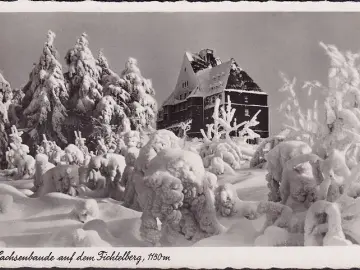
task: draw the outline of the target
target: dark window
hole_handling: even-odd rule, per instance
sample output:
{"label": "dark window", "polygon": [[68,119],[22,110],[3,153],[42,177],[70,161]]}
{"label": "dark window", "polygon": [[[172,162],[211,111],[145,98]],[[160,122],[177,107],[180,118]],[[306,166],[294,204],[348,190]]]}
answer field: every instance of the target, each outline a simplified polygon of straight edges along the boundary
{"label": "dark window", "polygon": [[212,103],[215,104],[216,98],[216,96],[213,96],[212,99]]}

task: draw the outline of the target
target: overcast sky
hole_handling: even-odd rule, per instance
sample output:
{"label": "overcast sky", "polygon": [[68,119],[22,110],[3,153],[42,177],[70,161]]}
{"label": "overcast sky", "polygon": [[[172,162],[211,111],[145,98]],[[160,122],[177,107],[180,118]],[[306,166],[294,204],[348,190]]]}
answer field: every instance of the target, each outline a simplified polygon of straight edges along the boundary
{"label": "overcast sky", "polygon": [[[38,61],[49,28],[56,33],[55,45],[60,53],[62,62],[66,51],[73,46],[82,32],[87,32],[93,56],[97,56],[99,49],[103,48],[113,70],[120,74],[128,57],[131,56],[137,58],[143,75],[152,79],[159,105],[173,91],[185,50],[197,52],[203,48],[213,48],[222,60],[226,61],[233,57],[249,74],[269,96],[271,133],[279,132],[282,116],[275,110],[284,98],[277,91],[282,85],[278,71],[283,71],[290,77],[296,76],[300,85],[305,80],[318,80],[327,85],[327,70],[330,62],[319,45],[320,41],[337,45],[342,50],[360,50],[360,15],[355,13],[102,13],[0,13],[0,70],[13,87],[19,87],[26,83],[33,63]],[[305,102],[306,94],[301,94],[301,101]],[[63,69],[68,70],[64,64]]]}

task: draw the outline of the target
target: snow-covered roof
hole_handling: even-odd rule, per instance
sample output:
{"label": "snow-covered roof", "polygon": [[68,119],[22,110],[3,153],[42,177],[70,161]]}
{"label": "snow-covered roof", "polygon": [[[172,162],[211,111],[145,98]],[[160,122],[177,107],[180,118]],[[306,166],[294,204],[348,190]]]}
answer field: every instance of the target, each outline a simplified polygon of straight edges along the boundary
{"label": "snow-covered roof", "polygon": [[[224,90],[229,91],[244,92],[268,95],[262,91],[260,88],[250,77],[245,71],[239,68],[234,59],[232,59],[226,62],[222,63],[218,60],[215,61],[212,54],[213,50],[206,49],[197,54],[189,52],[185,52],[185,58],[190,62],[196,77],[198,83],[196,87],[191,90],[187,98],[194,97],[204,97],[214,95],[223,92]],[[183,102],[184,100],[177,99],[177,94],[181,93],[181,89],[175,89],[173,93],[166,99],[162,106],[173,105]],[[210,53],[209,59],[204,59],[201,54]]]}
{"label": "snow-covered roof", "polygon": [[248,90],[244,90],[230,89],[226,89],[226,91],[232,92],[247,93],[257,94],[264,95],[269,95],[265,92],[255,91]]}

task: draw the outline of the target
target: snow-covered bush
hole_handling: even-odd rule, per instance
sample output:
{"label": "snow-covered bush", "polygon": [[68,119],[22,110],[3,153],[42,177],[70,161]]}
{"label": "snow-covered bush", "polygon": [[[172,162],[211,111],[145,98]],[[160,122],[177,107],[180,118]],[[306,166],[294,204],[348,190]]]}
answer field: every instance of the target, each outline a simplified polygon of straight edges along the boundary
{"label": "snow-covered bush", "polygon": [[[121,155],[113,153],[107,153],[99,156],[94,156],[91,158],[87,168],[87,179],[91,178],[92,182],[96,182],[94,183],[94,190],[96,186],[96,194],[100,194],[104,197],[111,197],[118,200],[122,200],[124,191],[124,187],[121,186],[121,179],[125,169],[126,165],[125,158]],[[105,183],[99,186],[98,182],[102,182],[105,181]],[[84,191],[84,195],[86,195],[86,191]],[[95,195],[95,193],[91,192],[91,194]]]}
{"label": "snow-covered bush", "polygon": [[[256,219],[265,214],[266,220],[261,235],[255,239],[255,245],[266,246],[313,245],[311,246],[328,245],[345,245],[358,244],[360,239],[358,231],[358,225],[359,201],[348,196],[346,191],[336,197],[334,202],[325,201],[321,199],[324,191],[324,187],[321,182],[318,188],[314,190],[312,185],[309,190],[303,190],[309,193],[311,199],[316,199],[305,208],[297,207],[293,204],[285,205],[281,203],[269,202],[246,202],[240,200],[237,196],[236,191],[230,183],[219,187],[216,193],[216,206],[221,215],[225,216],[233,216],[244,217],[248,219]],[[360,165],[346,178],[344,185],[349,187],[353,181],[359,177],[360,171]],[[296,193],[297,188],[291,191]],[[309,191],[311,190],[315,191],[315,194]],[[314,183],[314,178],[310,182]]]}
{"label": "snow-covered bush", "polygon": [[207,125],[207,129],[206,133],[202,128],[201,132],[204,138],[204,145],[200,150],[200,154],[203,159],[205,168],[207,168],[212,172],[216,174],[222,174],[225,172],[230,173],[234,173],[234,170],[239,169],[245,160],[249,160],[253,154],[252,151],[248,151],[248,147],[242,147],[231,138],[231,134],[235,132],[242,141],[245,146],[248,139],[259,138],[258,134],[251,130],[251,127],[256,126],[259,122],[256,121],[256,117],[260,111],[254,115],[250,121],[245,121],[239,124],[236,123],[236,118],[234,119],[236,109],[232,108],[230,97],[228,97],[227,105],[220,107],[220,99],[216,99],[213,117],[215,123]]}
{"label": "snow-covered bush", "polygon": [[44,133],[43,135],[43,139],[41,143],[41,145],[37,145],[37,149],[36,150],[37,154],[43,154],[47,156],[48,157],[48,161],[54,164],[55,165],[61,164],[62,162],[62,157],[64,156],[65,152],[53,141],[48,141]]}
{"label": "snow-covered bush", "polygon": [[[132,189],[134,186],[135,192],[131,191],[125,191],[126,197],[125,204],[130,207],[137,210],[142,210],[146,202],[146,190],[149,188],[144,184],[143,177],[144,179],[144,174],[147,169],[150,162],[161,150],[169,148],[177,149],[181,148],[180,138],[177,137],[173,132],[166,130],[158,130],[153,133],[149,135],[148,142],[140,149],[138,157],[135,163],[133,172],[131,178],[127,181],[131,180],[128,185]],[[148,139],[140,138],[140,145]],[[134,140],[131,144],[135,144]],[[140,137],[146,137],[142,136],[140,133]]]}
{"label": "snow-covered bush", "polygon": [[62,67],[58,59],[58,54],[54,46],[54,42],[55,34],[49,30],[40,60],[33,68],[28,82],[23,89],[25,95],[22,102],[23,112],[25,119],[25,125],[29,134],[36,144],[42,140],[41,134],[45,134],[50,139],[61,145],[67,144],[67,139],[63,134],[62,127],[67,115],[66,106],[68,98],[68,91],[63,74]]}
{"label": "snow-covered bush", "polygon": [[49,169],[41,176],[40,185],[31,197],[41,197],[49,193],[57,192],[67,194],[71,196],[77,196],[77,187],[80,185],[81,171],[78,165],[65,165],[58,165],[54,167]]}
{"label": "snow-covered bush", "polygon": [[64,160],[66,164],[75,165],[81,166],[84,165],[85,159],[83,151],[77,146],[73,144],[69,144],[64,150],[64,155],[62,158],[62,160]]}
{"label": "snow-covered bush", "polygon": [[87,146],[86,145],[86,139],[82,137],[82,135],[80,131],[76,132],[75,130],[75,146],[77,146],[82,152],[84,156],[84,165],[86,166],[88,163],[91,157],[90,153]]}
{"label": "snow-covered bush", "polygon": [[[178,239],[184,237],[190,241],[196,241],[209,236],[219,234],[224,229],[216,217],[214,194],[200,156],[195,153],[185,150],[168,148],[161,151],[149,163],[148,169],[145,172],[143,182],[149,188],[144,191],[147,199],[144,204],[140,230],[143,238],[147,241],[154,245],[162,244],[169,245],[174,245]],[[158,229],[157,218],[161,223],[161,230]]]}
{"label": "snow-covered bush", "polygon": [[215,203],[217,211],[224,217],[232,217],[237,216],[242,218],[244,217],[251,220],[256,219],[266,214],[266,221],[264,225],[263,231],[270,226],[276,226],[281,228],[289,226],[292,215],[292,209],[289,207],[280,203],[264,201],[256,202],[258,201],[244,201],[240,200],[235,189],[233,185],[229,184],[225,184],[220,186],[216,189],[215,196]]}
{"label": "snow-covered bush", "polygon": [[14,125],[11,128],[12,133],[9,135],[11,139],[10,147],[6,154],[6,158],[8,162],[10,168],[17,168],[17,176],[16,174],[15,179],[32,178],[35,173],[35,160],[32,156],[28,154],[29,152],[29,148],[26,144],[22,144],[22,140],[21,136],[23,132],[21,130],[20,133]]}
{"label": "snow-covered bush", "polygon": [[13,206],[13,197],[11,195],[7,194],[3,195],[0,195],[0,212],[4,214],[9,213],[10,213]]}
{"label": "snow-covered bush", "polygon": [[305,228],[305,240],[304,242],[305,246],[341,246],[350,245],[353,243],[347,239],[342,228],[342,220],[340,208],[338,204],[325,201],[318,201],[312,205],[307,213],[306,217]]}
{"label": "snow-covered bush", "polygon": [[[325,122],[321,123],[318,119],[319,114],[316,100],[312,109],[303,114],[294,89],[295,79],[291,82],[284,77],[285,84],[281,91],[288,91],[290,97],[283,103],[281,107],[290,123],[285,125],[289,132],[284,141],[279,144],[271,150],[265,156],[269,173],[267,176],[271,190],[269,199],[279,201],[294,212],[279,236],[281,244],[288,244],[294,233],[302,235],[305,245],[345,245],[358,244],[360,239],[357,222],[360,208],[357,199],[360,189],[359,180],[360,172],[358,148],[360,125],[360,116],[358,108],[360,75],[358,66],[354,61],[360,56],[348,52],[344,55],[334,46],[320,43],[331,59],[331,67],[329,73],[329,85],[327,89],[317,82],[306,82],[303,88],[308,88],[310,93],[314,88],[326,89],[324,102],[325,114]],[[264,244],[267,240],[265,236],[258,241]],[[274,245],[280,244],[275,240]]]}
{"label": "snow-covered bush", "polygon": [[35,158],[36,164],[35,166],[36,170],[34,177],[34,186],[33,190],[35,193],[42,184],[42,177],[46,171],[55,167],[55,166],[53,163],[49,162],[48,157],[46,154],[44,154],[38,153]]}
{"label": "snow-covered bush", "polygon": [[139,149],[146,145],[149,140],[149,136],[147,132],[134,130],[126,130],[128,131],[121,132],[117,138],[117,147],[116,152],[120,153],[126,157],[128,149],[135,147]]}
{"label": "snow-covered bush", "polygon": [[131,208],[137,208],[131,204],[134,202],[132,201],[135,196],[135,188],[134,183],[132,180],[135,164],[140,152],[139,148],[133,146],[128,149],[125,157],[126,165],[121,181],[121,185],[125,187],[124,196],[124,206]]}
{"label": "snow-covered bush", "polygon": [[73,210],[73,213],[77,219],[83,223],[85,223],[91,220],[96,219],[99,217],[100,213],[99,207],[97,201],[93,199],[85,199],[87,200],[82,200],[76,204]]}
{"label": "snow-covered bush", "polygon": [[281,182],[282,173],[286,162],[295,157],[299,155],[311,153],[312,151],[311,147],[307,143],[300,141],[289,141],[291,140],[282,142],[269,151],[266,156],[267,164],[267,168],[270,174],[271,174],[275,181]]}
{"label": "snow-covered bush", "polygon": [[43,136],[43,140],[40,146],[37,146],[37,154],[44,154],[48,157],[48,161],[56,165],[63,164],[78,165],[80,166],[85,165],[86,161],[85,159],[90,157],[84,155],[86,152],[89,156],[89,153],[87,153],[87,148],[84,144],[84,140],[81,136],[81,133],[75,133],[76,139],[76,145],[72,144],[67,145],[63,150],[52,141],[48,141],[45,135]]}
{"label": "snow-covered bush", "polygon": [[269,137],[264,139],[258,146],[251,160],[250,161],[250,168],[264,168],[266,164],[266,154],[277,145],[286,139],[282,136],[278,135],[277,136]]}

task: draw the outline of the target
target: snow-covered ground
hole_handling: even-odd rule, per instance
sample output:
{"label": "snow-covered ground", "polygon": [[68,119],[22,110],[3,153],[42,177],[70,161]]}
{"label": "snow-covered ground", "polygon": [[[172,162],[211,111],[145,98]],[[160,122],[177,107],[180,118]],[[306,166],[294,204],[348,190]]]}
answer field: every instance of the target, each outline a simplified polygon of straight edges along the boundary
{"label": "snow-covered ground", "polygon": [[[124,207],[117,201],[110,199],[101,199],[97,200],[99,206],[100,214],[97,218],[84,224],[78,220],[72,212],[75,206],[81,198],[73,197],[58,193],[52,193],[39,198],[29,198],[32,180],[25,180],[9,181],[0,179],[0,196],[8,194],[13,197],[14,203],[11,211],[0,216],[0,244],[10,247],[56,247],[89,246],[103,247],[110,246],[142,247],[148,245],[141,239],[139,230],[141,213]],[[263,219],[252,221],[244,219],[236,219],[220,218],[221,223],[228,229],[225,233],[199,241],[195,246],[246,246],[253,245],[255,237],[258,236],[257,230],[262,226]],[[236,188],[241,200],[266,200],[267,192],[265,177],[266,170],[243,169],[237,171],[235,176],[219,176],[219,183],[231,182]],[[190,245],[185,242],[178,245]]]}

